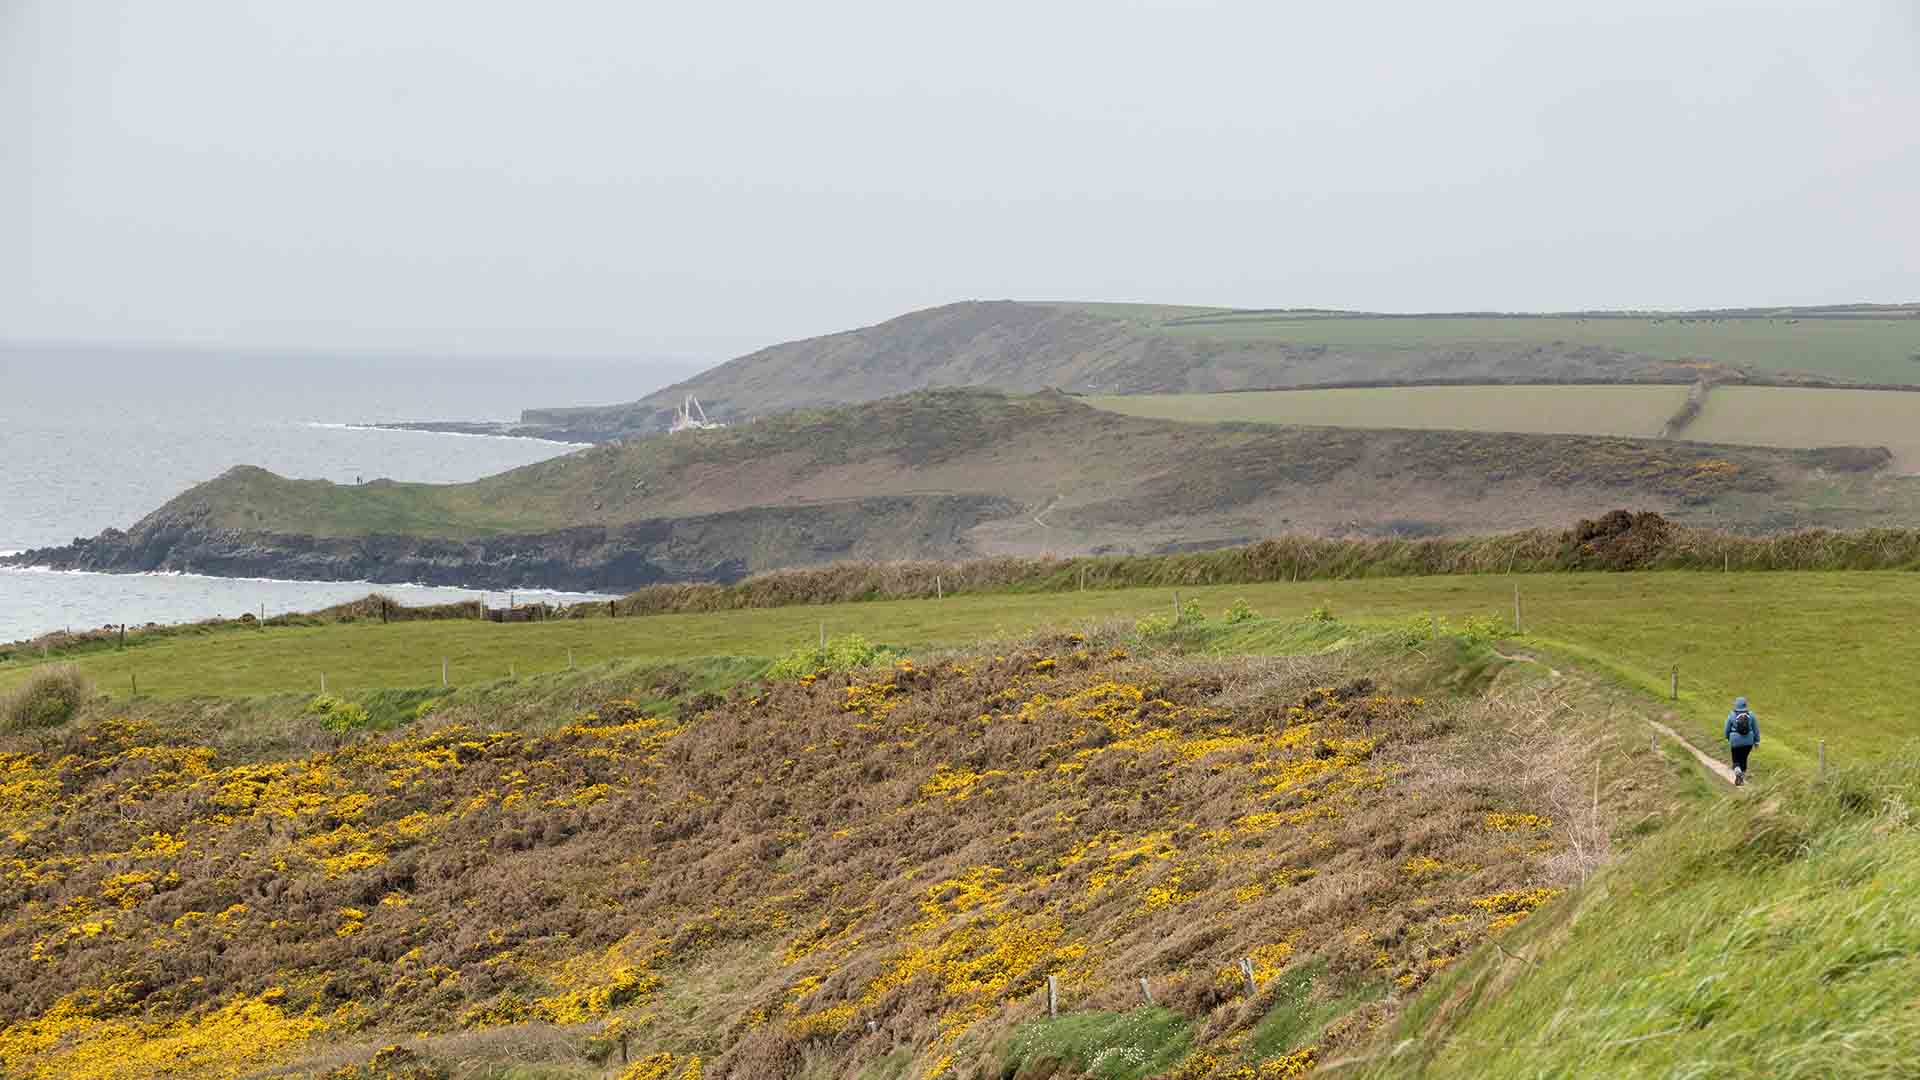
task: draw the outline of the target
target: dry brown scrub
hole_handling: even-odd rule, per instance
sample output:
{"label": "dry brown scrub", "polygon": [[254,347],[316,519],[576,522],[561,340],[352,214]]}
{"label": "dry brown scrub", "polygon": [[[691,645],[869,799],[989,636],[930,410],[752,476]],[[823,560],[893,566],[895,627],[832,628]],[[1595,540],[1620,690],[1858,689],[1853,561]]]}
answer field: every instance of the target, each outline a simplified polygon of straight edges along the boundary
{"label": "dry brown scrub", "polygon": [[[1311,962],[1325,991],[1364,986],[1369,1003],[1316,1041],[1316,1054],[1361,1040],[1434,972],[1557,893],[1601,855],[1618,790],[1589,807],[1565,782],[1612,736],[1552,691],[1516,689],[1485,700],[1430,700],[1393,688],[1451,668],[1436,658],[1365,672],[1339,659],[1204,661],[1126,658],[1114,642],[1057,638],[990,655],[753,688],[660,717],[618,700],[540,735],[494,731],[473,714],[284,760],[245,762],[141,723],[115,721],[14,741],[0,757],[0,953],[27,960],[0,990],[0,1050],[28,1077],[188,1074],[294,1054],[301,1045],[372,1048],[411,1033],[504,1030],[581,1047],[613,1017],[628,1024],[635,1050],[702,1057],[708,1077],[789,1076],[807,1064],[844,1076],[901,1047],[967,1075],[996,1061],[998,1039],[1039,1007],[1033,993],[1049,972],[1063,977],[1071,1009],[1130,1007],[1140,974],[1197,1027],[1195,1069],[1246,1058],[1245,1032],[1272,1005],[1276,974]],[[1232,963],[1250,954],[1266,991],[1245,1002]],[[240,1016],[271,1037],[238,1045],[216,1037]]]}

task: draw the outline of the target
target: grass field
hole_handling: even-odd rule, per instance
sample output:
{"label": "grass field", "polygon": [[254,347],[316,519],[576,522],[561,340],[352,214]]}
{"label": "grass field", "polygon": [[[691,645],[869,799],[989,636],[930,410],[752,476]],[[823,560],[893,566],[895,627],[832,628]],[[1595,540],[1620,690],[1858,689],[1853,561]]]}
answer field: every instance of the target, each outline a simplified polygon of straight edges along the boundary
{"label": "grass field", "polygon": [[1722,318],[1532,317],[1528,318],[1422,317],[1384,318],[1307,316],[1240,312],[1200,314],[1160,322],[1157,332],[1179,337],[1346,347],[1410,348],[1575,344],[1612,348],[1671,360],[1708,359],[1770,371],[1800,371],[1865,382],[1920,383],[1920,318]]}
{"label": "grass field", "polygon": [[1882,445],[1895,455],[1895,467],[1907,473],[1920,473],[1920,393],[1904,392],[1722,386],[1708,394],[1699,417],[1683,432],[1686,439],[1708,442],[1785,447],[1841,445]]}
{"label": "grass field", "polygon": [[1271,423],[1368,428],[1408,428],[1657,438],[1667,420],[1684,405],[1688,390],[1683,386],[1426,386],[1161,395],[1123,395],[1086,398],[1087,403],[1116,413],[1164,420]]}
{"label": "grass field", "polygon": [[[1809,766],[1822,739],[1836,762],[1881,754],[1920,734],[1906,699],[1907,674],[1920,668],[1920,636],[1910,633],[1911,613],[1920,602],[1920,574],[1876,573],[1693,573],[1543,575],[1520,577],[1527,639],[1512,647],[1547,650],[1600,668],[1648,692],[1666,692],[1674,664],[1682,670],[1676,725],[1709,752],[1718,749],[1726,704],[1736,693],[1752,697],[1766,733],[1759,764]],[[78,663],[104,690],[123,697],[137,675],[141,694],[159,697],[317,693],[322,672],[334,693],[439,685],[442,656],[456,685],[564,669],[571,648],[575,663],[717,656],[771,656],[817,639],[821,628],[910,647],[955,645],[1092,620],[1136,618],[1168,610],[1171,597],[1163,590],[1116,590],[1042,595],[1002,595],[510,625],[458,621],[224,632],[83,657]],[[1214,616],[1239,597],[1266,616],[1289,621],[1324,603],[1343,621],[1367,622],[1432,613],[1457,623],[1472,615],[1511,620],[1515,578],[1449,577],[1221,586],[1181,590]],[[26,664],[0,666],[0,690],[24,677]],[[1220,647],[1257,652],[1269,646],[1243,634]]]}
{"label": "grass field", "polygon": [[[1368,428],[1403,428],[1656,437],[1685,400],[1687,388],[1675,386],[1413,386],[1401,387],[1090,397],[1087,403],[1120,414],[1168,420],[1294,424]],[[1686,440],[1714,444],[1802,448],[1846,445],[1887,447],[1895,456],[1895,468],[1908,473],[1920,472],[1920,392],[1720,386],[1707,395],[1700,415],[1680,436]]]}

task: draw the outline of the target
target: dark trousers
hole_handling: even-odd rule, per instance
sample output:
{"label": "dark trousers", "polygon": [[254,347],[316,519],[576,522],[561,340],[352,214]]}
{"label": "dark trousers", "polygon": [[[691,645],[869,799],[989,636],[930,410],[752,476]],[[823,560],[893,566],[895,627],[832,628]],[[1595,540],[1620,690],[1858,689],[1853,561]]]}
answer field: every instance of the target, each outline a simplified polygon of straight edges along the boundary
{"label": "dark trousers", "polygon": [[1735,768],[1745,772],[1748,768],[1748,759],[1753,746],[1736,746],[1731,748],[1732,761]]}

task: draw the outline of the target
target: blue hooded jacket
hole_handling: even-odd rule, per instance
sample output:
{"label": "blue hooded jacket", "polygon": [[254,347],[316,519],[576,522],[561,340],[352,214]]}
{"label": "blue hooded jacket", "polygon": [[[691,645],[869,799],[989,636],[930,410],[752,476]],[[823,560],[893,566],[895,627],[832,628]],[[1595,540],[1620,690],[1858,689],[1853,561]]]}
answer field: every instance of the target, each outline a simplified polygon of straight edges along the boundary
{"label": "blue hooded jacket", "polygon": [[[1757,745],[1760,740],[1760,731],[1757,718],[1748,707],[1747,699],[1740,697],[1735,699],[1733,708],[1729,713],[1725,724],[1724,735],[1730,747],[1748,747]],[[1735,716],[1742,711],[1746,711],[1750,717],[1749,734],[1745,736],[1738,735],[1734,730]]]}

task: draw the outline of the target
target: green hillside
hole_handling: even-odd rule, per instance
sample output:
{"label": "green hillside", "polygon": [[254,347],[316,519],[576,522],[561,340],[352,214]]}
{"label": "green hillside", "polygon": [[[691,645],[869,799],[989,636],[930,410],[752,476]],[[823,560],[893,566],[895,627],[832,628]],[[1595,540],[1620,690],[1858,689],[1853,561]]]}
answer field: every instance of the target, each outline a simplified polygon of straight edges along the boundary
{"label": "green hillside", "polygon": [[[1182,588],[1178,620],[1168,590],[1066,592],[524,624],[416,621],[180,633],[76,662],[109,693],[64,726],[0,733],[0,952],[21,958],[0,994],[0,1054],[23,1079],[244,1076],[675,1080],[762,1077],[1114,1077],[1702,1075],[1747,1069],[1785,1077],[1899,1075],[1916,1038],[1911,982],[1920,971],[1920,863],[1910,809],[1920,795],[1903,677],[1920,659],[1903,627],[1920,585],[1912,573],[1688,573],[1363,580]],[[1724,788],[1648,725],[1667,718],[1695,745],[1716,752],[1724,701],[1737,691],[1755,699],[1766,734],[1753,787]],[[809,654],[823,629],[892,643],[904,659],[833,643],[850,670]],[[128,702],[113,681],[137,663],[155,689]],[[44,667],[19,657],[0,670],[0,695]],[[1516,580],[1526,634],[1511,634]],[[318,665],[337,700],[316,697]]]}

